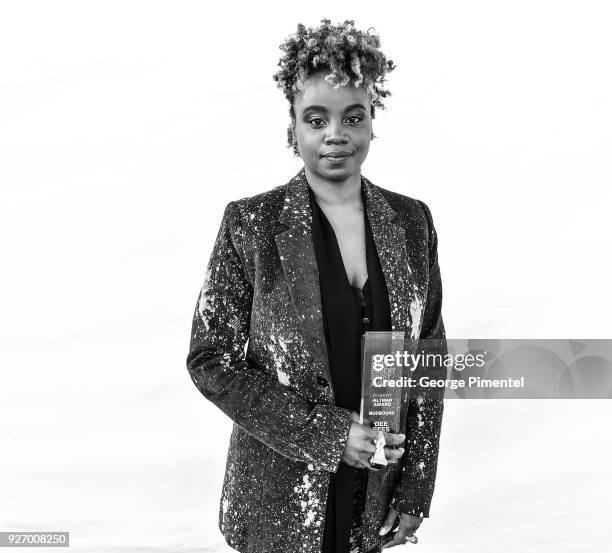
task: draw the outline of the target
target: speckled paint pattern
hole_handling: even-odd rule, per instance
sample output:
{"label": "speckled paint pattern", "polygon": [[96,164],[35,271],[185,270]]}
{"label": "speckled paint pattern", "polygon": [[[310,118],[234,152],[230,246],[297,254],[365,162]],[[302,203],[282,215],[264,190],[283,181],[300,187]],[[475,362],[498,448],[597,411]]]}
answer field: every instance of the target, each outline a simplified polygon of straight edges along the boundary
{"label": "speckled paint pattern", "polygon": [[[330,472],[336,472],[346,443],[351,422],[349,410],[335,406],[323,326],[318,272],[311,232],[312,219],[305,170],[301,169],[288,183],[257,195],[230,202],[226,207],[195,309],[186,368],[199,391],[234,421],[219,512],[219,527],[229,545],[243,553],[320,553]],[[367,212],[389,294],[392,329],[406,332],[405,350],[414,351],[420,338],[445,338],[441,312],[442,290],[437,254],[437,237],[429,209],[423,202],[380,188],[361,176]],[[435,482],[443,403],[441,398],[410,397],[407,387],[403,395],[400,431],[406,433],[406,451],[400,463],[369,473],[363,529],[352,550],[363,553],[381,545],[378,531],[390,504],[404,512],[428,517]]]}

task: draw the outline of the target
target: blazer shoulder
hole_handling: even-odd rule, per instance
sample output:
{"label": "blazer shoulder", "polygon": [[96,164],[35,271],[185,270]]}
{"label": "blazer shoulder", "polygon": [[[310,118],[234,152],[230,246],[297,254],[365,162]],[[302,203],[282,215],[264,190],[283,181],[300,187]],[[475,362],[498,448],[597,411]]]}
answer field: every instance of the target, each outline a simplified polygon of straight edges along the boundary
{"label": "blazer shoulder", "polygon": [[282,209],[287,185],[283,184],[257,194],[240,198],[232,201],[228,204],[239,216],[244,223],[252,223],[276,220],[279,216]]}
{"label": "blazer shoulder", "polygon": [[287,188],[287,184],[283,184],[253,195],[244,197],[230,201],[225,208],[229,218],[230,231],[242,251],[246,252],[260,247],[260,243],[269,241],[278,231],[278,220],[282,211]]}
{"label": "blazer shoulder", "polygon": [[399,221],[405,225],[413,225],[416,223],[424,224],[428,228],[433,226],[431,215],[429,208],[424,201],[386,189],[380,186],[376,186],[383,195],[389,204],[398,215]]}

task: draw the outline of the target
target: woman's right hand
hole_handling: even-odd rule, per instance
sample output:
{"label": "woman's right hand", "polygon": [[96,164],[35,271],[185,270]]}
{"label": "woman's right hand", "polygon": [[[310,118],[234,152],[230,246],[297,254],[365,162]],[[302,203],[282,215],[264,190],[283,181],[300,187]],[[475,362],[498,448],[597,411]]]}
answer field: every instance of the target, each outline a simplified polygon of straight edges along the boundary
{"label": "woman's right hand", "polygon": [[[340,461],[357,468],[366,468],[374,470],[369,461],[374,453],[376,448],[374,444],[378,432],[366,424],[359,424],[359,414],[352,410],[351,417],[353,421],[350,428],[348,438]],[[396,463],[404,452],[404,448],[393,449],[385,446],[385,455],[389,463]],[[385,433],[385,443],[390,446],[399,444],[403,442],[405,438],[405,434],[397,434]]]}

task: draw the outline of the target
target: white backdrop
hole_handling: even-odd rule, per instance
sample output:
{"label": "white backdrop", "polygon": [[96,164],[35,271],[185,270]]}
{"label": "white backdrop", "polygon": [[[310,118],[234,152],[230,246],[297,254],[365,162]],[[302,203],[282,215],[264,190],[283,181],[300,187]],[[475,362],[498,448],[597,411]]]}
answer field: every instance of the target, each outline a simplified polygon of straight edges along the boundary
{"label": "white backdrop", "polygon": [[[301,23],[317,26],[321,18],[354,19],[358,28],[376,27],[384,51],[397,65],[387,84],[392,94],[374,121],[375,138],[362,173],[376,184],[427,202],[438,230],[447,335],[451,338],[610,338],[611,276],[612,79],[610,67],[612,9],[606,1],[446,1],[379,3],[356,1],[290,3],[5,1],[0,6],[0,157],[2,264],[0,275],[0,531],[71,531],[71,547],[78,552],[230,552],[217,528],[217,514],[230,422],[193,386],[185,367],[192,313],[225,204],[287,182],[302,166],[284,146],[289,107],[272,79],[280,53],[277,45]],[[420,552],[593,552],[607,548],[612,476],[609,401],[453,401],[447,402],[432,515],[420,528]]]}

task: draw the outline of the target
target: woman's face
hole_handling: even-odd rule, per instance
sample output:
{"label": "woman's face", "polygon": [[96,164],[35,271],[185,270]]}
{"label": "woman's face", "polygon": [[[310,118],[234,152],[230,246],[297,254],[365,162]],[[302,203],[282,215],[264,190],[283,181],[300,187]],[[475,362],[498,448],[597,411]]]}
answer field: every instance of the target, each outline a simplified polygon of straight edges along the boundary
{"label": "woman's face", "polygon": [[[309,171],[326,180],[343,181],[355,174],[360,174],[361,166],[367,156],[370,145],[372,126],[369,99],[366,90],[361,87],[357,88],[351,85],[335,89],[324,79],[326,72],[320,72],[310,76],[306,83],[304,90],[297,95],[294,101],[295,121],[294,133],[297,139],[300,155]],[[348,157],[334,158],[329,154],[347,153]]]}

